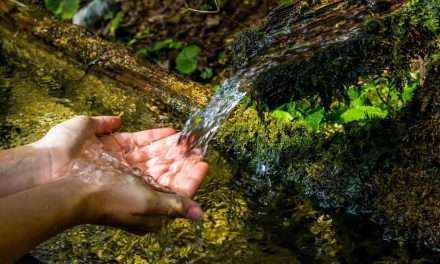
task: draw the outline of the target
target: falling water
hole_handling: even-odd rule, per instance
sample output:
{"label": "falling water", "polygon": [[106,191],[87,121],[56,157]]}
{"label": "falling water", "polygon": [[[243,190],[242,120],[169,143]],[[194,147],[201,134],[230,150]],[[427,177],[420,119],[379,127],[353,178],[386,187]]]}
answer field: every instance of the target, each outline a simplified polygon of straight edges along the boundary
{"label": "falling water", "polygon": [[207,107],[194,113],[187,121],[182,132],[182,137],[187,137],[192,139],[192,148],[200,148],[205,154],[209,143],[213,138],[223,122],[230,114],[239,102],[245,97],[246,93],[240,90],[242,83],[246,82],[240,79],[240,74],[230,79],[224,81],[217,93],[212,98]]}

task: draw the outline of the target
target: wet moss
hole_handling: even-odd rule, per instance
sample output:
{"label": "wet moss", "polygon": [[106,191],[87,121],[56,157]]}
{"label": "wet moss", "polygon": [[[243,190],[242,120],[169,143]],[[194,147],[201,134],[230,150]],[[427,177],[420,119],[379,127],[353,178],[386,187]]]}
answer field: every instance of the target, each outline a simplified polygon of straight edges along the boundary
{"label": "wet moss", "polygon": [[440,228],[439,224],[440,216],[440,207],[438,194],[440,190],[440,171],[438,167],[440,160],[439,140],[440,136],[440,94],[438,88],[440,84],[438,67],[433,67],[429,72],[425,85],[418,92],[416,101],[402,115],[399,121],[401,133],[399,137],[396,161],[390,168],[382,167],[372,178],[372,188],[375,192],[375,205],[381,213],[385,215],[389,225],[397,227],[396,236],[405,238],[409,236],[425,243],[432,247],[438,247],[440,243]]}
{"label": "wet moss", "polygon": [[[405,73],[409,70],[412,58],[419,56],[423,58],[428,55],[434,47],[432,40],[438,31],[439,12],[440,8],[435,1],[415,0],[408,3],[393,13],[386,15],[393,7],[392,5],[385,15],[380,12],[374,16],[369,16],[369,11],[356,22],[346,25],[341,22],[340,28],[349,27],[344,31],[338,32],[339,25],[335,30],[333,20],[327,25],[327,19],[333,15],[325,5],[307,12],[305,17],[293,15],[296,6],[285,7],[273,15],[278,23],[268,20],[266,25],[257,31],[245,34],[237,40],[237,57],[243,59],[235,64],[256,68],[258,72],[264,70],[257,77],[251,90],[253,98],[260,102],[261,107],[273,108],[290,101],[318,95],[328,108],[333,96],[338,95],[345,85],[354,84],[360,76],[379,74],[387,69],[397,78],[404,78]],[[363,13],[365,8],[356,1],[347,1],[347,6],[343,5],[331,4],[332,8],[342,8],[338,15],[343,15],[353,9]],[[327,14],[322,21],[318,20],[302,32],[286,30],[296,24],[300,29],[312,21],[314,16],[318,18],[322,13]],[[259,41],[257,36],[270,34],[274,29],[281,37],[277,35],[276,40]],[[319,28],[320,32],[325,31],[324,35],[315,33],[315,27]],[[327,45],[327,40],[333,38],[334,43]],[[285,40],[278,44],[277,39]],[[316,35],[321,39],[316,42]],[[351,16],[349,21],[356,20]],[[286,23],[292,20],[291,24]]]}
{"label": "wet moss", "polygon": [[322,208],[342,209],[351,214],[366,214],[374,221],[385,226],[384,238],[402,241],[411,241],[436,248],[440,243],[438,192],[440,187],[438,165],[440,160],[439,143],[440,115],[440,94],[437,89],[440,84],[438,67],[432,66],[428,73],[424,86],[417,91],[414,101],[405,107],[402,111],[383,120],[371,120],[365,124],[353,123],[335,127],[329,124],[316,132],[312,132],[296,122],[282,122],[265,113],[263,122],[255,107],[244,108],[235,113],[218,135],[219,146],[249,162],[249,167],[258,173],[258,164],[264,163],[267,169],[264,174],[272,179],[272,183],[278,183],[288,189],[293,188],[303,195],[312,199]]}
{"label": "wet moss", "polygon": [[219,147],[234,154],[250,164],[249,168],[259,174],[259,165],[263,164],[266,169],[263,174],[271,178],[271,182],[280,184],[287,188],[294,188],[303,195],[313,199],[320,207],[340,209],[351,214],[366,214],[378,223],[385,224],[384,238],[416,241],[435,247],[439,244],[440,233],[437,228],[439,222],[436,196],[430,196],[430,192],[437,192],[438,163],[436,149],[438,132],[437,80],[438,72],[433,70],[427,74],[424,64],[433,57],[433,65],[438,64],[438,55],[433,54],[439,43],[436,37],[439,31],[440,7],[436,1],[415,0],[407,3],[403,8],[382,20],[373,19],[364,21],[366,28],[361,35],[331,49],[325,49],[306,59],[273,67],[260,75],[255,84],[253,97],[269,108],[276,108],[281,104],[319,95],[323,103],[328,107],[335,97],[342,96],[346,91],[345,86],[355,84],[367,76],[376,76],[385,70],[399,83],[404,80],[417,60],[421,79],[427,78],[425,86],[419,91],[414,103],[409,105],[400,113],[391,115],[385,120],[370,120],[364,125],[354,123],[337,126],[329,123],[317,132],[310,132],[297,122],[288,123],[276,120],[267,114],[259,114],[254,106],[241,109],[232,116],[218,136]]}

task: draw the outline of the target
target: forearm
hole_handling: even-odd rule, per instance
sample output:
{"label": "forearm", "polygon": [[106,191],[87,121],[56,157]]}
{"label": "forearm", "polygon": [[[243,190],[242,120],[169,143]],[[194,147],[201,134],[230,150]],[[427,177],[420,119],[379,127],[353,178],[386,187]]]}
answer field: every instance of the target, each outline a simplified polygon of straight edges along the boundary
{"label": "forearm", "polygon": [[84,205],[89,189],[82,183],[74,178],[66,178],[13,195],[0,199],[0,263],[9,263],[15,261],[39,244],[58,233],[75,225],[80,224],[86,221],[87,211]]}
{"label": "forearm", "polygon": [[3,197],[34,187],[49,180],[44,178],[50,177],[51,173],[51,158],[49,152],[44,150],[35,148],[32,144],[12,149],[0,151],[0,197]]}

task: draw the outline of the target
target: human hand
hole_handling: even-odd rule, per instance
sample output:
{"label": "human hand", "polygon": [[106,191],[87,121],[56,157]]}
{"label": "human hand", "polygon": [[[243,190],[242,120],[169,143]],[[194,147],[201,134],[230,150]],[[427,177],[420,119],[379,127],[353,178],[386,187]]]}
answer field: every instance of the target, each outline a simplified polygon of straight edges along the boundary
{"label": "human hand", "polygon": [[172,191],[190,197],[194,195],[207,173],[208,165],[202,161],[203,157],[200,151],[196,149],[190,151],[188,142],[177,143],[179,136],[172,128],[153,129],[134,133],[119,133],[109,134],[121,127],[121,119],[117,117],[90,117],[80,116],[61,123],[50,130],[44,137],[33,145],[47,152],[50,157],[50,164],[43,165],[50,168],[49,178],[46,175],[42,183],[51,181],[66,176],[71,166],[72,161],[79,157],[87,142],[100,141],[104,149],[114,154],[121,162],[130,167],[139,169],[145,177],[151,176],[160,184],[167,187]]}
{"label": "human hand", "polygon": [[[201,150],[189,150],[189,143],[185,141],[178,143],[179,135],[170,128],[156,129],[133,133],[120,133],[108,134],[121,126],[121,120],[117,117],[76,117],[61,124],[51,129],[45,137],[35,144],[38,148],[49,149],[52,159],[52,179],[60,178],[68,176],[86,176],[80,178],[95,190],[88,197],[84,216],[88,222],[117,226],[128,230],[142,233],[156,230],[164,225],[167,219],[175,217],[184,217],[192,219],[200,219],[203,214],[199,206],[188,198],[194,195],[207,173],[208,166],[202,159]],[[100,166],[100,160],[83,154],[94,150],[99,153],[103,151],[109,153],[125,166],[137,169],[145,179],[150,177],[176,194],[159,192],[155,190],[141,178],[112,166]],[[77,170],[73,171],[72,164],[76,164]],[[98,142],[99,147],[92,144]]]}

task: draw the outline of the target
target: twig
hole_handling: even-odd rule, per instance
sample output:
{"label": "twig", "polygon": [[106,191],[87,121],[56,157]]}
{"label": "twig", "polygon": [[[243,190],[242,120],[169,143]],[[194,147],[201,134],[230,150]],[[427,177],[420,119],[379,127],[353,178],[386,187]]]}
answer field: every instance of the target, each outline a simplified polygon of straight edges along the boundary
{"label": "twig", "polygon": [[11,2],[23,8],[28,9],[28,6],[16,0],[8,0]]}
{"label": "twig", "polygon": [[[190,11],[195,12],[202,14],[216,14],[220,12],[221,11],[219,6],[217,0],[213,0],[215,1],[216,9],[217,10],[210,10],[212,11],[206,10],[202,10],[194,9],[189,7],[185,8]],[[186,1],[186,0],[185,1],[186,6],[189,6]]]}

